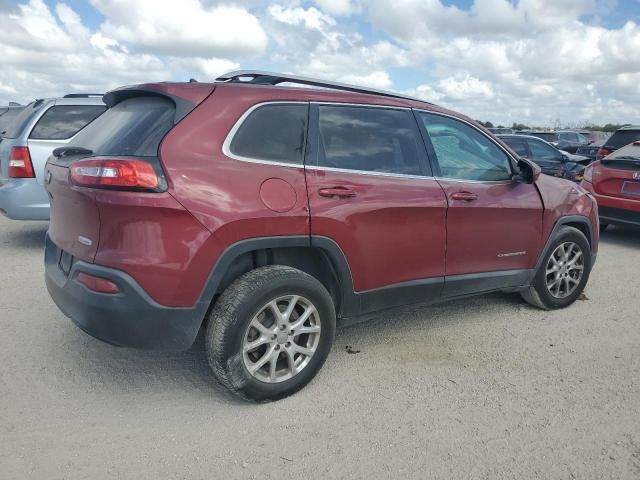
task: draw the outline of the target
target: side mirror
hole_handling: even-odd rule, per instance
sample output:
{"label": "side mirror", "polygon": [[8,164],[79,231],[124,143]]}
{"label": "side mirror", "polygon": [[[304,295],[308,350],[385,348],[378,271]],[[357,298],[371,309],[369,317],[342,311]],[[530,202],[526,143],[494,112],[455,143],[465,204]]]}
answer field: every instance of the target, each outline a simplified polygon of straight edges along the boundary
{"label": "side mirror", "polygon": [[521,173],[513,176],[514,181],[526,182],[527,183],[532,183],[536,182],[539,178],[541,173],[541,169],[538,165],[534,163],[530,163],[521,159],[517,162]]}

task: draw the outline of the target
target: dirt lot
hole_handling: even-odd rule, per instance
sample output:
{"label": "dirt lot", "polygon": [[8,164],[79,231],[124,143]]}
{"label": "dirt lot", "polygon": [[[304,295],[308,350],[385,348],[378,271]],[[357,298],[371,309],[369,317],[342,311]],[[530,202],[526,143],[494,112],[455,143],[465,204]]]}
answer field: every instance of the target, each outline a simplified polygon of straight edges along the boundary
{"label": "dirt lot", "polygon": [[[515,295],[495,294],[385,317],[340,331],[328,362],[315,380],[300,394],[266,406],[242,403],[217,386],[209,372],[201,341],[186,353],[162,354],[113,348],[84,334],[57,310],[44,289],[41,250],[46,224],[0,221],[0,479],[198,478],[207,479],[242,478],[567,478],[640,479],[640,296],[637,291],[640,262],[640,231],[614,229],[603,236],[600,256],[583,300],[566,310],[549,313],[529,308]],[[347,344],[360,354],[346,353]]]}

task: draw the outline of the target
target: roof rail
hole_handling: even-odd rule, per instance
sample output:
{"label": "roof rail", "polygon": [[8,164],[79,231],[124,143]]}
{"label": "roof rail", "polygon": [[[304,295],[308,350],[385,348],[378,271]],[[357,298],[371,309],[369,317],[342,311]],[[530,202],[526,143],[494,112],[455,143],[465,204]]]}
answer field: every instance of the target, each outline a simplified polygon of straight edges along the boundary
{"label": "roof rail", "polygon": [[216,82],[233,83],[241,83],[259,85],[270,85],[274,86],[283,83],[292,83],[351,92],[376,95],[394,98],[430,103],[421,99],[393,92],[360,86],[317,79],[309,77],[300,76],[264,71],[239,70],[227,73],[216,78]]}
{"label": "roof rail", "polygon": [[105,94],[97,93],[70,93],[72,94],[67,94],[62,97],[65,98],[80,98],[97,97],[101,97]]}

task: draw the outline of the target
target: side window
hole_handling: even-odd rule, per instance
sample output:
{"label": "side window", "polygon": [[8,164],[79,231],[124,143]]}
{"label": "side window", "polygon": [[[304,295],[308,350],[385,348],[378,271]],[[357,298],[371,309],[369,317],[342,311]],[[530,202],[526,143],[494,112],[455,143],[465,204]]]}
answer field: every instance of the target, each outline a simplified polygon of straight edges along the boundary
{"label": "side window", "polygon": [[557,150],[550,146],[540,141],[532,140],[528,140],[529,145],[532,153],[532,159],[536,161],[561,162],[562,158],[562,154]]}
{"label": "side window", "polygon": [[581,134],[577,134],[577,140],[579,144],[583,145],[587,145],[589,142],[589,138],[586,136]]}
{"label": "side window", "polygon": [[423,157],[421,141],[412,112],[408,110],[399,110],[380,108],[343,106],[320,106],[319,107],[319,146],[318,165],[334,168],[408,175],[422,175],[421,161]]}
{"label": "side window", "polygon": [[524,139],[518,138],[506,137],[501,139],[508,145],[519,155],[528,159],[531,155],[526,142]]}
{"label": "side window", "polygon": [[508,155],[486,136],[477,130],[459,120],[435,114],[419,113],[421,119],[433,145],[442,176],[446,178],[477,181],[502,181],[511,179],[512,171]]}
{"label": "side window", "polygon": [[308,104],[267,104],[259,107],[249,114],[236,133],[230,144],[230,152],[235,155],[251,159],[273,161],[295,164],[302,164],[303,160],[305,141],[307,128]]}
{"label": "side window", "polygon": [[52,107],[43,114],[34,127],[30,134],[29,138],[33,139],[52,140],[59,140],[71,138],[78,132],[98,117],[106,110],[106,106],[96,105],[60,105]]}

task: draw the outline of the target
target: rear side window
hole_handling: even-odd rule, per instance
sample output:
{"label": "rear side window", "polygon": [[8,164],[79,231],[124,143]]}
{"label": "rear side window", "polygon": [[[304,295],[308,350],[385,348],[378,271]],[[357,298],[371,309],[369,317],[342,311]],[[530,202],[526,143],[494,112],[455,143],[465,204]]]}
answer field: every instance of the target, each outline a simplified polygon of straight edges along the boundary
{"label": "rear side window", "polygon": [[261,106],[252,111],[240,126],[233,138],[230,145],[230,151],[233,155],[250,159],[273,161],[295,164],[302,164],[303,160],[305,140],[307,128],[308,104],[271,104]]}
{"label": "rear side window", "polygon": [[91,150],[94,155],[115,156],[127,155],[132,156],[157,156],[158,148],[162,139],[174,124],[175,104],[170,100],[163,97],[136,97],[127,99],[110,108],[102,115],[80,132],[72,141],[70,145],[81,147]]}
{"label": "rear side window", "polygon": [[[13,139],[18,137],[24,130],[27,125],[40,110],[43,106],[44,102],[43,100],[36,100],[18,111],[11,119],[7,119],[7,123],[5,125],[6,130],[3,136]],[[4,116],[11,115],[11,112],[7,112]]]}
{"label": "rear side window", "polygon": [[407,110],[343,106],[319,106],[319,149],[318,164],[325,167],[396,174],[419,175],[423,172],[421,168],[420,139],[415,120],[411,112]]}
{"label": "rear side window", "polygon": [[633,142],[640,140],[640,130],[621,130],[614,133],[606,142],[606,146],[610,146],[616,148],[620,148]]}
{"label": "rear side window", "polygon": [[0,117],[0,136],[8,136],[7,134],[13,123],[19,115],[23,110],[23,108],[12,108],[6,110]]}
{"label": "rear side window", "polygon": [[51,140],[69,139],[94,120],[106,110],[106,106],[96,105],[59,105],[52,107],[43,114],[34,127],[29,137],[30,139]]}
{"label": "rear side window", "polygon": [[443,178],[477,181],[498,181],[511,180],[512,172],[508,155],[486,136],[476,129],[459,120],[434,114],[421,113],[420,115],[434,149],[441,172]]}

